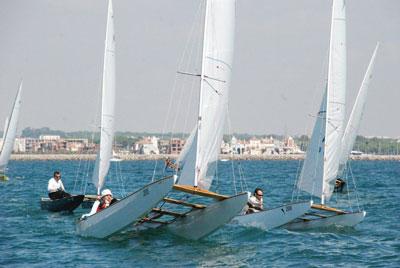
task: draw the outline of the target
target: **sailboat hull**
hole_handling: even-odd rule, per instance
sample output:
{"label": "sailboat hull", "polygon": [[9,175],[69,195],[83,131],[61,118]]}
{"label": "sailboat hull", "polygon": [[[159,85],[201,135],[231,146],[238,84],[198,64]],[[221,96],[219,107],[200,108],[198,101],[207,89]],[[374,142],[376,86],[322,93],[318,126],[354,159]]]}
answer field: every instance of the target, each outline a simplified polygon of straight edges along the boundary
{"label": "sailboat hull", "polygon": [[77,208],[82,202],[84,198],[84,195],[77,195],[75,196],[67,197],[59,199],[53,200],[49,198],[41,198],[40,205],[41,203],[41,209],[50,211],[54,212],[67,211],[71,212]]}
{"label": "sailboat hull", "polygon": [[348,212],[344,214],[336,214],[328,216],[316,218],[309,218],[305,217],[299,218],[285,225],[284,224],[284,228],[291,230],[305,230],[321,228],[336,227],[353,227],[363,221],[366,215],[366,211],[361,211],[357,212]]}
{"label": "sailboat hull", "polygon": [[182,217],[177,218],[173,223],[168,224],[166,228],[171,232],[178,236],[192,240],[197,240],[208,235],[218,229],[218,228],[232,220],[237,215],[238,215],[245,205],[248,198],[246,192],[238,195],[230,197],[222,201],[219,201],[203,209],[196,210],[189,213]]}
{"label": "sailboat hull", "polygon": [[76,228],[77,233],[82,236],[86,237],[105,238],[121,230],[144,216],[164,198],[172,188],[174,182],[174,178],[165,178],[147,185],[117,202],[111,206],[101,211],[82,220],[78,221]]}
{"label": "sailboat hull", "polygon": [[269,230],[283,225],[297,218],[304,214],[309,210],[311,206],[311,201],[305,202],[291,203],[282,206],[266,210],[261,212],[237,216],[232,220],[232,224],[233,223],[245,226],[260,228],[265,230]]}

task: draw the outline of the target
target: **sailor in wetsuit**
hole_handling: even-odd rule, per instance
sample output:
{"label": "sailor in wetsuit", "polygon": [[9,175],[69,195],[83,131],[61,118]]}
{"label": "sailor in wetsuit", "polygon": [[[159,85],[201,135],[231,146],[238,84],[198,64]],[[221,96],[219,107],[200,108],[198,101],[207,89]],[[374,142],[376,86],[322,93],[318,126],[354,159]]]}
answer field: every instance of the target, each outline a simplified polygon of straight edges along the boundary
{"label": "sailor in wetsuit", "polygon": [[246,214],[248,214],[262,211],[263,209],[263,192],[261,188],[256,188],[253,195],[249,198],[247,204],[248,208],[246,212]]}

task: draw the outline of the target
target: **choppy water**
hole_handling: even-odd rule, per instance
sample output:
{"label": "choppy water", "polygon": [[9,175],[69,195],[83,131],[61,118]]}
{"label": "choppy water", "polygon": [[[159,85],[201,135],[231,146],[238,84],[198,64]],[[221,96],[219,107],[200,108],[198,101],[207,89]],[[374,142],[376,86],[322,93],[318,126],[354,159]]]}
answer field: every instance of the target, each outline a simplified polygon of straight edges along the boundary
{"label": "choppy water", "polygon": [[[222,266],[245,267],[249,266],[302,267],[338,266],[357,267],[400,267],[400,215],[399,211],[400,189],[400,162],[357,161],[353,163],[353,171],[356,175],[360,205],[367,210],[367,216],[364,222],[354,228],[296,232],[278,229],[267,232],[257,229],[228,225],[203,240],[197,241],[188,241],[177,237],[163,230],[154,230],[137,233],[132,232],[114,236],[107,240],[80,238],[75,233],[75,221],[85,210],[79,209],[73,214],[51,213],[40,209],[39,198],[46,195],[47,182],[55,168],[62,171],[64,184],[68,190],[83,188],[82,178],[76,179],[78,170],[85,170],[85,166],[77,161],[34,161],[18,162],[12,161],[9,166],[9,182],[0,182],[0,194],[2,202],[0,206],[0,266],[38,266],[42,267],[65,266],[131,267],[184,266]],[[259,185],[264,189],[267,206],[274,206],[290,200],[298,166],[298,161],[243,161],[242,165],[250,191]],[[127,191],[133,191],[149,181],[152,175],[154,162],[120,162],[123,181]],[[231,162],[222,162],[219,166],[219,190],[225,193],[232,192],[232,181],[227,182],[227,177],[231,177]],[[121,184],[115,179],[107,184],[117,193]],[[118,169],[114,165],[110,174],[115,174]]]}

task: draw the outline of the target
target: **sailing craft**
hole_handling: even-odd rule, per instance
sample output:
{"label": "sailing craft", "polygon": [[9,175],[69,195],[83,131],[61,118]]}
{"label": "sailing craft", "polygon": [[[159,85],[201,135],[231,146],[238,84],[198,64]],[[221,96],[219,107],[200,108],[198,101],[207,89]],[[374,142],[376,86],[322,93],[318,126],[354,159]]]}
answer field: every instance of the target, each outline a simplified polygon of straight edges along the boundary
{"label": "sailing craft", "polygon": [[365,102],[366,93],[371,77],[372,68],[376,53],[376,48],[373,55],[351,115],[345,131],[344,132],[345,112],[346,70],[346,27],[345,0],[334,0],[333,4],[328,74],[323,99],[318,113],[302,170],[297,184],[297,188],[321,199],[321,204],[312,204],[312,211],[284,226],[289,229],[306,229],[333,226],[354,226],[364,219],[366,212],[359,208],[348,211],[327,206],[326,203],[331,199],[337,177],[347,160],[355,139]]}
{"label": "sailing craft", "polygon": [[49,198],[41,198],[40,204],[42,210],[47,210],[53,212],[57,212],[66,211],[71,212],[80,206],[83,201],[84,197],[84,195],[74,195],[76,196],[72,196],[53,200]]}
{"label": "sailing craft", "polygon": [[[199,74],[193,74],[185,72],[178,72],[182,75],[189,75],[200,78],[199,90],[200,90],[196,124],[177,161],[177,180],[173,188],[179,197],[177,199],[169,197],[164,199],[164,203],[159,207],[155,208],[146,220],[141,223],[147,225],[164,225],[173,233],[187,239],[200,239],[211,233],[228,222],[243,209],[247,201],[247,194],[243,193],[232,196],[226,196],[208,190],[211,186],[216,170],[220,146],[222,141],[223,127],[226,115],[229,89],[232,69],[235,16],[235,0],[206,0],[204,10],[204,21],[203,40],[201,58],[201,70]],[[216,202],[201,204],[197,202],[196,196],[210,198]],[[196,199],[196,201],[188,202],[187,197]],[[170,206],[170,211],[164,207],[166,203]]]}
{"label": "sailing craft", "polygon": [[[123,229],[138,220],[151,210],[171,190],[173,183],[173,178],[166,178],[147,185],[96,213],[91,215],[85,215],[77,222],[76,229],[78,234],[85,237],[105,238]],[[97,193],[99,196],[103,187],[110,165],[110,160],[112,156],[112,149],[114,134],[114,117],[115,95],[115,42],[112,0],[110,0],[108,7],[107,27],[104,58],[104,62],[102,92],[101,127],[100,148],[96,158],[95,167],[92,180],[97,189]]]}
{"label": "sailing craft", "polygon": [[239,215],[235,217],[231,222],[240,225],[259,228],[265,230],[270,230],[281,226],[299,217],[307,212],[310,208],[312,202],[308,201],[304,202],[295,202],[276,207],[263,210],[254,213],[248,214]]}
{"label": "sailing craft", "polygon": [[16,137],[19,115],[21,104],[21,98],[22,86],[23,82],[21,81],[14,103],[12,111],[10,117],[6,119],[5,126],[3,134],[3,141],[1,149],[0,158],[0,180],[8,180],[8,178],[5,174],[8,163],[11,156],[12,151],[14,147],[14,142]]}

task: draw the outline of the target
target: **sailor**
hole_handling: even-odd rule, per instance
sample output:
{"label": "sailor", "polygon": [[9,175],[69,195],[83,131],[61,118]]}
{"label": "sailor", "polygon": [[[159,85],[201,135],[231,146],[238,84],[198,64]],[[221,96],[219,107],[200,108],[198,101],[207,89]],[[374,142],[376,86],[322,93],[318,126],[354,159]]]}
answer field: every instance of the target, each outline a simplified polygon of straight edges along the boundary
{"label": "sailor", "polygon": [[340,178],[337,178],[335,182],[334,192],[338,192],[339,193],[343,192],[344,187],[346,183],[345,181]]}
{"label": "sailor", "polygon": [[165,160],[165,169],[170,168],[176,171],[179,171],[180,170],[179,166],[175,163],[168,157]]}
{"label": "sailor", "polygon": [[250,196],[247,203],[248,208],[246,214],[248,214],[262,211],[263,209],[263,192],[261,188],[256,188],[254,192],[254,195]]}
{"label": "sailor", "polygon": [[50,199],[54,200],[72,196],[69,193],[65,192],[65,189],[63,184],[61,180],[61,174],[59,171],[55,171],[52,178],[49,180],[48,185],[48,195]]}
{"label": "sailor", "polygon": [[95,201],[90,212],[90,213],[82,215],[82,217],[80,218],[84,219],[87,217],[92,215],[108,207],[117,201],[113,196],[111,190],[107,189],[104,189],[101,193],[101,195],[98,200]]}

